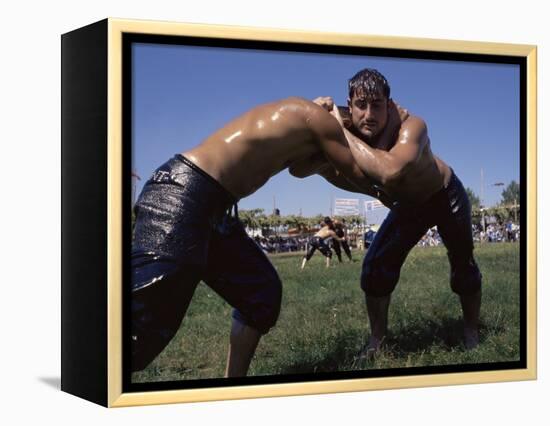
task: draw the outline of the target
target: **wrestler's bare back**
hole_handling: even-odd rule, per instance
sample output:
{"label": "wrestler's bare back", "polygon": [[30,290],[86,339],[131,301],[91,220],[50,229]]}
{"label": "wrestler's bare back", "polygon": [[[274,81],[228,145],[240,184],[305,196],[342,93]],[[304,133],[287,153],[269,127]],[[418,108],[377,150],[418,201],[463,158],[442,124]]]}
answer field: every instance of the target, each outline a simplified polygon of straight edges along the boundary
{"label": "wrestler's bare back", "polygon": [[214,133],[196,147],[182,154],[215,179],[234,196],[239,199],[251,194],[268,181],[270,177],[291,166],[293,162],[303,160],[320,152],[320,143],[324,133],[336,133],[340,127],[336,120],[320,107],[311,102],[301,98],[289,98],[284,100],[259,106],[232,121]]}
{"label": "wrestler's bare back", "polygon": [[336,233],[327,226],[323,226],[314,236],[323,239],[330,237],[340,240],[341,239],[337,237]]}

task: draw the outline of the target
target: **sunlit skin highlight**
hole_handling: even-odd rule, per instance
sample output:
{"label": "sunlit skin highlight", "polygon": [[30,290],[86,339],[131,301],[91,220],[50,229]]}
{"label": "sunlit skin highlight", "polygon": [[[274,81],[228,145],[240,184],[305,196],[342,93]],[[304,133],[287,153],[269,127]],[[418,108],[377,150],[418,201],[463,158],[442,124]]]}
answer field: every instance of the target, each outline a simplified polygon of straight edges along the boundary
{"label": "sunlit skin highlight", "polygon": [[354,160],[341,127],[338,123],[325,109],[306,99],[294,97],[259,106],[249,111],[221,128],[196,147],[183,154],[220,183],[225,188],[238,199],[248,196],[266,183],[269,178],[286,168],[296,177],[304,177],[318,173],[333,184],[343,189],[372,194],[371,182],[358,167]]}
{"label": "sunlit skin highlight", "polygon": [[225,140],[226,143],[231,143],[231,142],[242,134],[242,130],[241,132],[240,130],[231,135],[227,138]]}
{"label": "sunlit skin highlight", "polygon": [[[401,121],[398,110],[393,101],[379,93],[369,97],[354,95],[348,102],[352,125],[349,129],[344,129],[351,151],[361,170],[377,181],[381,189],[393,200],[421,204],[448,183],[452,172],[447,164],[432,153],[426,125],[421,118],[410,114],[402,122],[395,136],[383,135],[386,130]],[[337,108],[333,115],[338,115]]]}

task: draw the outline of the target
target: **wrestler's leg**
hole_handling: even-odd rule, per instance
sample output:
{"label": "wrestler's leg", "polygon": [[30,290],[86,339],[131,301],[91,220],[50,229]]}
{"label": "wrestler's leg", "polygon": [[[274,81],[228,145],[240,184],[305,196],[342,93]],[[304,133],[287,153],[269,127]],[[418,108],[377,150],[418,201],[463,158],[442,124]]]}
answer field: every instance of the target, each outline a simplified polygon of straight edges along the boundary
{"label": "wrestler's leg", "polygon": [[398,282],[401,268],[408,254],[427,229],[427,225],[416,216],[401,212],[398,208],[390,211],[377,233],[373,242],[369,248],[363,262],[361,281],[361,286],[365,294],[367,308],[371,332],[365,355],[371,356],[378,351],[387,333],[389,308],[392,293]]}
{"label": "wrestler's leg", "polygon": [[230,342],[227,359],[226,376],[231,377],[245,376],[261,336],[269,331],[275,324],[279,314],[282,294],[282,285],[277,273],[264,253],[253,240],[248,237],[240,225],[236,225],[233,232],[223,235],[214,235],[210,242],[207,273],[204,280],[208,285],[234,307],[233,318],[230,335]]}
{"label": "wrestler's leg", "polygon": [[329,268],[332,256],[332,251],[331,249],[324,240],[319,240],[318,242],[317,249],[325,256],[326,260],[326,268]]}
{"label": "wrestler's leg", "polygon": [[341,263],[342,263],[341,244],[339,241],[333,239],[332,246],[338,258],[340,264]]}
{"label": "wrestler's leg", "polygon": [[301,266],[302,271],[303,270],[307,262],[310,260],[314,253],[317,247],[314,241],[310,240],[308,244],[308,248],[306,254],[303,259]]}
{"label": "wrestler's leg", "polygon": [[239,377],[246,376],[253,355],[261,337],[260,331],[242,322],[237,318],[233,318],[230,336],[230,340],[226,366],[225,377]]}
{"label": "wrestler's leg", "polygon": [[[183,267],[181,271],[170,274],[160,274],[158,280],[152,284],[137,291],[132,291],[131,306],[131,316],[132,320],[131,333],[132,337],[131,342],[132,357],[131,366],[131,371],[140,371],[147,367],[162,351],[176,334],[179,329],[199,280],[199,274],[191,267]],[[137,267],[133,271],[135,277]]]}
{"label": "wrestler's leg", "polygon": [[352,256],[350,247],[347,241],[343,241],[342,244],[342,246],[348,258],[349,258],[350,262],[352,261]]}
{"label": "wrestler's leg", "polygon": [[206,212],[190,210],[187,202],[190,198],[191,189],[174,183],[170,177],[175,167],[179,167],[177,161],[171,160],[157,170],[165,173],[156,173],[145,185],[135,206],[136,217],[132,245],[130,278],[131,288],[130,300],[131,326],[131,370],[136,371],[144,369],[168,344],[177,333],[197,284],[200,280],[203,267],[206,263],[206,249],[209,232],[208,222],[203,220]]}
{"label": "wrestler's leg", "polygon": [[391,294],[389,295],[380,297],[370,296],[366,296],[366,303],[371,332],[367,347],[367,351],[366,355],[370,357],[379,349],[387,332],[389,307],[391,299]]}
{"label": "wrestler's leg", "polygon": [[451,269],[451,286],[453,291],[458,294],[463,312],[464,326],[464,344],[467,349],[474,349],[479,343],[478,329],[482,294],[481,287],[481,274],[473,256],[473,241],[471,221],[471,209],[468,197],[460,181],[456,179],[450,187],[448,197],[449,201],[448,214],[442,215],[438,225],[438,231],[447,250]]}
{"label": "wrestler's leg", "polygon": [[460,228],[451,223],[446,222],[438,226],[439,233],[448,251],[448,255],[451,268],[451,285],[453,290],[459,297],[463,314],[464,326],[464,344],[467,349],[474,349],[479,343],[479,337],[478,332],[480,311],[482,295],[481,284],[481,274],[473,257],[473,243],[469,241],[468,235],[466,231],[460,232]]}
{"label": "wrestler's leg", "polygon": [[477,292],[470,295],[461,295],[460,300],[463,313],[464,323],[464,342],[466,349],[472,349],[479,345],[479,321],[481,302],[481,297],[482,293],[480,288]]}

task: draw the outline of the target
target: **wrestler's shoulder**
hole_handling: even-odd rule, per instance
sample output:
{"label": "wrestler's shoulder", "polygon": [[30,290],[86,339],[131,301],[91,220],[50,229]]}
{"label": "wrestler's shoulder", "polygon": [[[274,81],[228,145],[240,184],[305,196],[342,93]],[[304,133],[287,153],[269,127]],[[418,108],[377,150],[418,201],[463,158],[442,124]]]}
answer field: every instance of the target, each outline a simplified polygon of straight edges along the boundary
{"label": "wrestler's shoulder", "polygon": [[317,109],[324,110],[316,104],[311,100],[298,96],[290,96],[285,98],[278,100],[271,104],[278,107],[288,107],[297,109],[302,108],[309,110],[312,108],[316,110]]}
{"label": "wrestler's shoulder", "polygon": [[401,125],[401,131],[411,130],[420,131],[425,131],[427,128],[427,124],[423,118],[419,116],[410,114],[403,122]]}
{"label": "wrestler's shoulder", "polygon": [[285,98],[276,100],[262,104],[254,108],[249,112],[263,113],[267,112],[282,111],[286,109],[291,109],[296,112],[298,112],[301,110],[306,110],[312,107],[318,106],[311,101],[307,99],[295,96]]}
{"label": "wrestler's shoulder", "polygon": [[278,122],[277,118],[284,118],[286,123],[294,123],[300,126],[306,125],[313,130],[321,132],[327,128],[338,127],[337,121],[330,119],[331,115],[323,108],[312,101],[298,96],[292,96],[259,106],[256,110],[256,113],[261,116],[269,116],[273,122]]}

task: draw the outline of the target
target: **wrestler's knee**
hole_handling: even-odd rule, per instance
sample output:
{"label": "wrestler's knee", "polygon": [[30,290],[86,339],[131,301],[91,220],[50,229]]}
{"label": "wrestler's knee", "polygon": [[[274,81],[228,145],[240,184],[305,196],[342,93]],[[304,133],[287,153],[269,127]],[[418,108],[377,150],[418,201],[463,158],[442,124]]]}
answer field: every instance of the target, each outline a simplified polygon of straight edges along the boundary
{"label": "wrestler's knee", "polygon": [[382,297],[390,295],[395,288],[398,282],[400,273],[399,268],[393,268],[376,259],[365,259],[361,275],[361,287],[367,296]]}
{"label": "wrestler's knee", "polygon": [[282,282],[276,274],[270,278],[269,282],[265,284],[260,292],[244,306],[234,309],[233,313],[233,317],[243,323],[258,330],[261,334],[266,334],[277,322],[280,312],[282,296]]}
{"label": "wrestler's knee", "polygon": [[168,344],[178,331],[198,281],[198,274],[189,270],[185,278],[175,273],[169,274],[151,279],[152,283],[143,287],[136,285],[131,294],[131,348],[132,356],[131,371],[139,371],[145,368]]}
{"label": "wrestler's knee", "polygon": [[449,257],[451,267],[450,282],[452,291],[460,295],[476,294],[481,289],[482,275],[477,264],[472,256],[466,256],[462,259],[458,258],[453,258],[450,254]]}
{"label": "wrestler's knee", "polygon": [[131,365],[131,371],[140,371],[147,367],[162,351],[174,336],[179,326],[177,321],[169,321],[164,316],[159,314],[158,310],[144,302],[133,298],[132,303],[131,349],[132,354]]}

